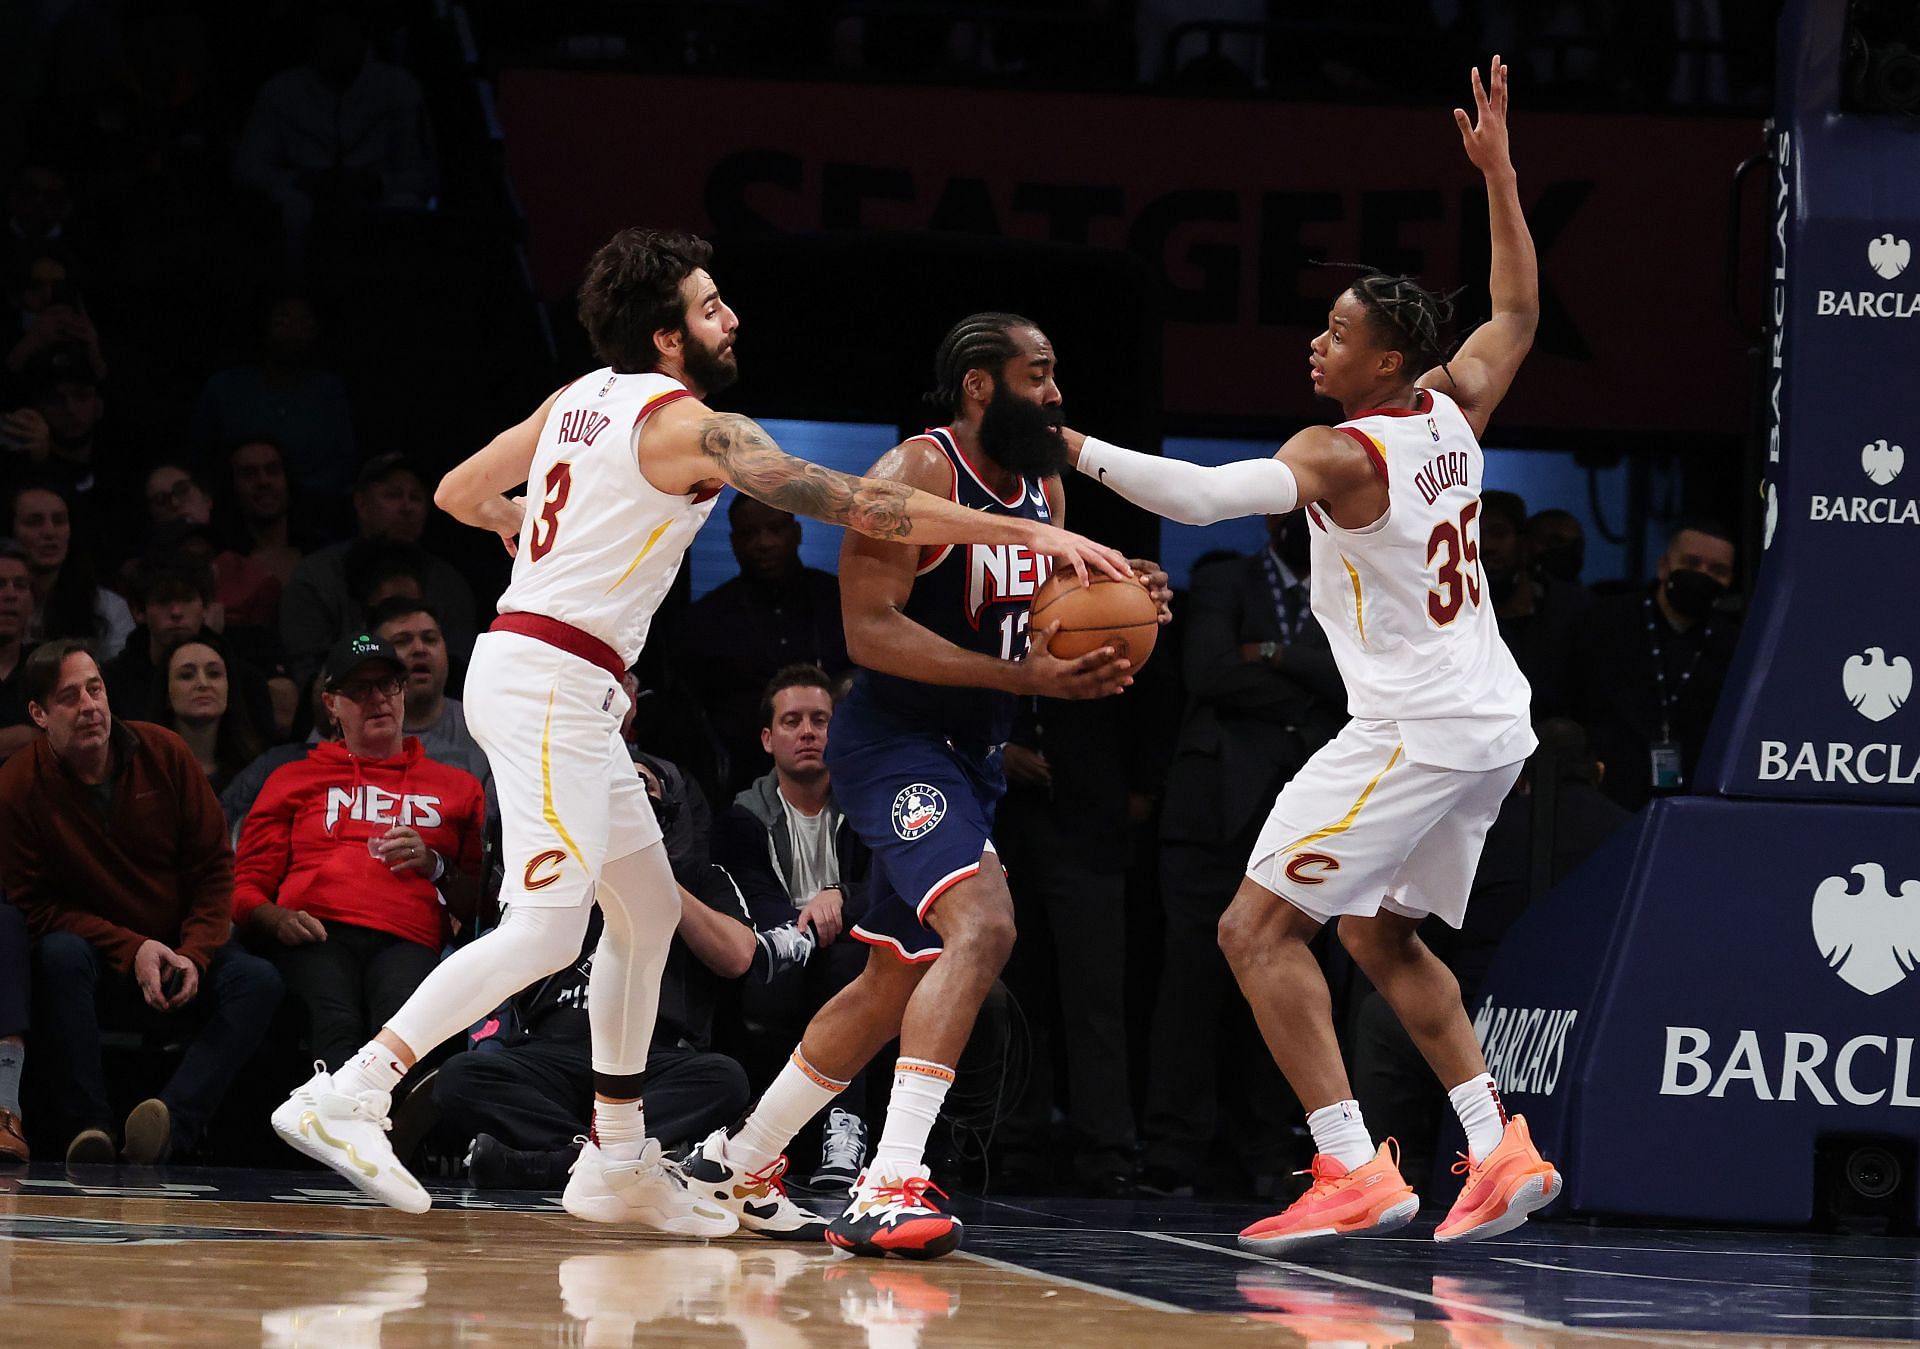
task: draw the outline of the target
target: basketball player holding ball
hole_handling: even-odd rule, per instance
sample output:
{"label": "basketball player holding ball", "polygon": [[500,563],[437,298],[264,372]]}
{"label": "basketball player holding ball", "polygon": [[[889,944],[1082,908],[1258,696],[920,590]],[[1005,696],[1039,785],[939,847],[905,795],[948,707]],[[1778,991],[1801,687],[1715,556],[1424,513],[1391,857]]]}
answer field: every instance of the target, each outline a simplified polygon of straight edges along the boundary
{"label": "basketball player holding ball", "polygon": [[[736,1134],[717,1131],[681,1167],[697,1197],[731,1209],[751,1228],[761,1182],[779,1173],[786,1144],[896,1035],[901,1046],[885,1128],[845,1211],[826,1231],[827,1242],[859,1254],[933,1258],[959,1245],[960,1223],[938,1207],[922,1155],[976,1017],[1014,942],[1014,908],[991,838],[995,807],[1005,788],[1000,756],[1020,695],[1091,699],[1117,694],[1131,682],[1131,664],[1105,645],[1070,660],[1049,653],[1053,624],[1029,638],[1030,604],[1051,570],[1048,560],[1020,546],[874,544],[849,532],[842,547],[840,579],[848,651],[861,669],[836,714],[827,754],[836,800],[875,857],[876,900],[850,934],[873,947],[863,973],[815,1015],[789,1061]],[[1007,313],[982,313],[965,318],[949,332],[937,351],[935,402],[953,421],[898,445],[869,470],[873,477],[908,485],[986,515],[1060,524],[1065,512],[1060,473],[1066,464],[1053,348],[1033,322]],[[1166,578],[1153,563],[1133,563],[1165,612]]]}
{"label": "basketball player holding ball", "polygon": [[1530,689],[1499,637],[1477,558],[1482,460],[1479,440],[1530,347],[1538,317],[1537,267],[1507,146],[1508,71],[1496,55],[1486,85],[1472,73],[1476,116],[1453,112],[1468,156],[1486,179],[1490,215],[1492,316],[1448,359],[1439,334],[1449,307],[1409,278],[1367,274],[1337,298],[1309,356],[1314,391],[1341,404],[1342,422],[1297,433],[1269,459],[1209,468],[1134,453],[1067,433],[1075,466],[1139,505],[1188,524],[1305,508],[1311,529],[1311,609],[1326,632],[1349,693],[1352,721],[1282,789],[1219,931],[1221,945],[1276,1061],[1306,1109],[1316,1148],[1310,1189],[1288,1209],[1241,1232],[1244,1248],[1281,1254],[1339,1237],[1383,1234],[1410,1222],[1419,1204],[1386,1144],[1375,1149],[1349,1085],[1335,1038],[1328,989],[1307,942],[1329,921],[1445,1085],[1467,1135],[1464,1186],[1435,1239],[1472,1241],[1510,1230],[1559,1193],[1561,1176],[1533,1147],[1523,1117],[1507,1117],[1461,1002],[1457,982],[1416,935],[1428,914],[1458,928],[1487,830],[1536,742],[1529,724]]}

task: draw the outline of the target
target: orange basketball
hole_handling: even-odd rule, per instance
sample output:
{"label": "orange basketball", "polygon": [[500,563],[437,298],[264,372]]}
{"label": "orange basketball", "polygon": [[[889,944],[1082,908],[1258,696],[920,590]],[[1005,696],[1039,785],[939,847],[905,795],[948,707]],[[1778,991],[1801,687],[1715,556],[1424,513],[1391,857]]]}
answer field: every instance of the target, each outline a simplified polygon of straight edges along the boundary
{"label": "orange basketball", "polygon": [[1062,569],[1041,586],[1032,601],[1030,625],[1036,635],[1056,621],[1061,624],[1048,649],[1057,658],[1072,659],[1109,645],[1136,670],[1143,666],[1153,651],[1159,628],[1156,605],[1144,584],[1137,579],[1121,582],[1101,572],[1090,572],[1090,584],[1083,586],[1071,569]]}

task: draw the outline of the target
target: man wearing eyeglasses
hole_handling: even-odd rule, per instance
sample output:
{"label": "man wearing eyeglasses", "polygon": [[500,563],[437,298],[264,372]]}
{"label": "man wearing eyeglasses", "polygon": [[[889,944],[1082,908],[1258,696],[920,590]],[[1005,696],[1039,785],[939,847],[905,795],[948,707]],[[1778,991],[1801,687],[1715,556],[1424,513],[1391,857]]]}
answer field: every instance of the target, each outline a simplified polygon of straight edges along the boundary
{"label": "man wearing eyeglasses", "polygon": [[234,917],[244,935],[276,959],[291,994],[306,1009],[312,1055],[335,1069],[399,1008],[435,964],[455,925],[470,926],[480,892],[484,797],[480,781],[463,769],[431,759],[403,728],[406,668],[391,644],[362,633],[338,642],[326,659],[322,700],[341,733],[271,774],[241,830],[235,864]]}

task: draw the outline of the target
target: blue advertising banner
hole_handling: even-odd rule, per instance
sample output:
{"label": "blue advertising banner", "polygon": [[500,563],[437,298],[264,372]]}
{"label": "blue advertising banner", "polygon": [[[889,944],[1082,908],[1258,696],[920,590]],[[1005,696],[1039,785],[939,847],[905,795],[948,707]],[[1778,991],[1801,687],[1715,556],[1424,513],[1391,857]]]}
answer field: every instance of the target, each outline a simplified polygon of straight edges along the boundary
{"label": "blue advertising banner", "polygon": [[1573,1210],[1697,1220],[1803,1224],[1814,1215],[1815,1146],[1830,1137],[1920,1135],[1920,833],[1911,810],[1670,797],[1656,801],[1559,888],[1531,908],[1507,937],[1469,1012],[1510,1109],[1526,1114],[1544,1153],[1562,1166]]}
{"label": "blue advertising banner", "polygon": [[1766,553],[1741,644],[1698,774],[1699,790],[1727,795],[1920,804],[1920,707],[1909,706],[1920,649],[1920,610],[1912,591],[1920,575],[1920,464],[1908,467],[1909,450],[1920,459],[1920,266],[1920,141],[1909,119],[1839,114],[1845,3],[1821,0],[1790,7],[1781,27],[1782,98],[1773,141],[1771,320],[1765,516]]}

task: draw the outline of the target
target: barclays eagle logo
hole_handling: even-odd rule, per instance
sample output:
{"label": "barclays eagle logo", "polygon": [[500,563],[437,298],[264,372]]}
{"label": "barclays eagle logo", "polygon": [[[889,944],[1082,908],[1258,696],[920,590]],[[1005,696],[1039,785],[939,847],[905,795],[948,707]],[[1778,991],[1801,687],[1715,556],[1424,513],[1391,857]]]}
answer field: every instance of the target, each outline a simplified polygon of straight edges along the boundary
{"label": "barclays eagle logo", "polygon": [[1909,265],[1911,254],[1909,240],[1896,238],[1890,231],[1873,239],[1867,247],[1868,260],[1874,271],[1884,279],[1891,280],[1902,274]]}
{"label": "barclays eagle logo", "polygon": [[1910,696],[1913,680],[1912,665],[1906,657],[1897,656],[1888,661],[1882,648],[1869,646],[1863,654],[1850,657],[1843,666],[1843,688],[1851,705],[1863,716],[1874,722],[1883,721],[1901,708]]}
{"label": "barclays eagle logo", "polygon": [[1898,477],[1904,466],[1904,451],[1902,446],[1881,439],[1867,444],[1862,449],[1861,460],[1862,468],[1868,478],[1878,486],[1888,486]]}
{"label": "barclays eagle logo", "polygon": [[1851,874],[1860,879],[1860,889],[1851,890],[1846,876],[1827,877],[1815,891],[1811,914],[1814,937],[1830,967],[1848,984],[1872,997],[1901,983],[1920,961],[1920,880],[1905,880],[1898,895],[1889,892],[1884,868],[1876,863],[1860,863],[1851,868]]}

